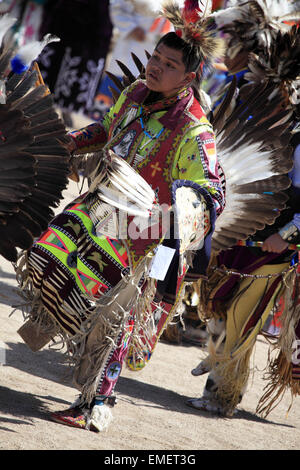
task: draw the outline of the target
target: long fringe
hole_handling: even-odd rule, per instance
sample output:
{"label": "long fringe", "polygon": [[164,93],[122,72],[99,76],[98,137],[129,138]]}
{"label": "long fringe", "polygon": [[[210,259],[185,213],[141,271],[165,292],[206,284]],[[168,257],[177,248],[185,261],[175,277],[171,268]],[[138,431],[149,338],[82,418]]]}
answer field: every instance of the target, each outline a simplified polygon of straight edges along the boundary
{"label": "long fringe", "polygon": [[[297,305],[299,293],[299,286],[297,282],[297,273],[295,268],[288,276],[285,280],[286,289],[284,295],[284,308],[280,318],[282,325],[279,337],[273,344],[272,349],[277,351],[277,356],[272,360],[269,352],[268,363],[268,371],[265,375],[264,379],[269,381],[264,390],[264,394],[260,399],[257,407],[256,412],[265,417],[279,404],[288,390],[291,392],[291,402],[287,412],[290,410],[294,397],[300,394],[300,381],[293,378],[292,372],[293,368],[292,360],[292,356],[294,349],[294,342],[296,338],[295,330],[300,320],[300,304]],[[293,292],[293,287],[296,290]]]}
{"label": "long fringe", "polygon": [[[146,364],[144,352],[145,352],[145,346],[149,351],[153,351],[162,334],[167,330],[175,315],[178,316],[180,321],[182,321],[182,315],[184,311],[183,299],[185,294],[185,286],[188,284],[183,282],[177,294],[175,302],[170,311],[164,310],[163,305],[157,305],[166,315],[166,321],[158,333],[153,323],[153,316],[151,315],[153,304],[152,300],[155,293],[154,284],[148,291],[148,293],[143,294],[137,313],[134,330],[128,355],[132,358],[129,366],[131,370],[139,370]],[[155,334],[155,342],[153,345],[153,338]],[[141,331],[143,332],[141,336]]]}
{"label": "long fringe", "polygon": [[[300,381],[293,378],[291,358],[294,349],[293,344],[296,338],[295,329],[300,320],[300,306],[297,302],[299,294],[299,286],[297,282],[297,266],[294,266],[284,274],[274,302],[275,308],[278,304],[278,300],[283,297],[285,306],[281,316],[282,327],[280,334],[273,347],[279,349],[278,357],[274,360],[268,359],[269,372],[265,377],[269,383],[265,388],[265,392],[258,404],[256,412],[266,416],[278,405],[287,389],[291,390],[292,398],[300,393]],[[221,342],[224,338],[220,337],[217,343],[210,341],[208,345],[209,355],[207,359],[211,370],[213,369],[217,378],[217,389],[216,396],[226,415],[230,416],[241,399],[250,374],[250,360],[257,336],[261,330],[257,329],[257,334],[251,335],[251,331],[242,338],[231,353],[224,354],[220,349]],[[209,279],[209,284],[204,280],[200,286],[200,292],[206,294],[202,298],[201,311],[206,309],[206,317],[216,318],[220,316],[226,319],[226,311],[228,305],[222,306],[218,312],[212,309],[212,301],[214,293],[228,277],[215,272]],[[230,305],[238,297],[234,294],[229,301]],[[296,292],[292,292],[296,285]]]}
{"label": "long fringe", "polygon": [[209,356],[209,364],[210,370],[214,370],[217,383],[216,399],[222,408],[222,412],[227,416],[232,416],[236,407],[240,402],[247,384],[250,372],[250,360],[254,345],[255,345],[255,338],[246,348],[242,350],[238,356],[233,359],[230,355],[226,355],[219,352],[218,349],[222,338],[215,345],[211,342],[208,346]]}
{"label": "long fringe", "polygon": [[94,397],[102,374],[111,355],[117,344],[130,316],[134,315],[137,326],[144,329],[149,328],[148,322],[149,318],[144,309],[148,307],[155,294],[155,290],[151,283],[144,300],[145,291],[141,296],[141,290],[140,283],[143,278],[147,281],[147,272],[153,255],[150,255],[145,257],[137,267],[134,273],[124,277],[120,282],[105,295],[95,300],[95,305],[90,313],[88,321],[82,325],[82,331],[72,339],[77,345],[80,344],[80,348],[77,347],[75,353],[73,354],[75,363],[73,379],[74,385],[81,390],[81,401],[84,403],[90,403]]}
{"label": "long fringe", "polygon": [[[147,273],[152,258],[151,254],[144,258],[132,274],[123,277],[121,281],[105,295],[96,300],[93,296],[88,297],[93,304],[90,310],[83,312],[87,319],[81,323],[79,332],[72,336],[65,331],[47,310],[44,306],[40,292],[34,289],[29,273],[27,253],[24,253],[15,265],[16,277],[20,287],[19,294],[26,301],[17,307],[22,308],[24,319],[30,319],[38,328],[42,332],[53,332],[53,336],[59,335],[61,345],[66,347],[68,356],[74,366],[73,383],[81,392],[81,403],[89,404],[94,397],[99,380],[112,352],[117,345],[119,337],[123,331],[129,317],[134,314],[135,318],[136,332],[144,330],[146,339],[151,338],[154,333],[152,321],[151,306],[155,293],[155,285],[154,280],[148,278]],[[136,334],[134,343],[136,354],[141,356],[143,345]],[[141,286],[142,279],[145,287],[142,293]],[[80,311],[73,314],[79,315]]]}
{"label": "long fringe", "polygon": [[292,364],[282,351],[279,351],[278,355],[275,359],[271,361],[269,356],[269,369],[268,374],[266,377],[269,383],[264,389],[264,393],[260,399],[256,409],[256,412],[265,418],[277,407],[282,400],[288,389],[291,393],[291,402],[288,408],[287,413],[289,412],[292,406],[294,397],[300,394],[300,381],[292,378]]}

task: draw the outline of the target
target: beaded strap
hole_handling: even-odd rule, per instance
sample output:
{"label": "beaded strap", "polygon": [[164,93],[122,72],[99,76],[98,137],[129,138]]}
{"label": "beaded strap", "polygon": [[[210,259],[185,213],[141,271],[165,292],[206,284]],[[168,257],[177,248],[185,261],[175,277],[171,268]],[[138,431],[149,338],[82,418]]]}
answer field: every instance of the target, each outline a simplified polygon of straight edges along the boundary
{"label": "beaded strap", "polygon": [[249,274],[239,272],[228,269],[215,266],[211,267],[212,270],[220,272],[227,275],[236,275],[242,278],[265,279],[264,278],[268,279],[275,278],[281,276],[282,276],[290,271],[297,270],[299,265],[299,263],[297,263],[292,266],[289,266],[284,270],[278,273],[268,274],[267,275]]}
{"label": "beaded strap", "polygon": [[[241,240],[239,240],[236,244],[239,246],[259,247],[262,247],[264,242],[260,241]],[[296,251],[300,251],[300,244],[289,244],[287,248],[288,248],[288,250]]]}

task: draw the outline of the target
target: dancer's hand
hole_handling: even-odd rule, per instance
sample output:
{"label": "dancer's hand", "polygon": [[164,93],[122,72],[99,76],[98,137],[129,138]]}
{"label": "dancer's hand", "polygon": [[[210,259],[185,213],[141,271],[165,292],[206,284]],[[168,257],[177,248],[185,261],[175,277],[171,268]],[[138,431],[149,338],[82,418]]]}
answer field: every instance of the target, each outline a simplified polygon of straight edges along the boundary
{"label": "dancer's hand", "polygon": [[76,144],[73,138],[69,137],[69,141],[68,143],[64,145],[67,150],[72,154],[76,149]]}
{"label": "dancer's hand", "polygon": [[277,233],[275,233],[267,238],[264,242],[262,247],[262,251],[264,251],[276,253],[280,253],[284,251],[288,246],[288,243]]}
{"label": "dancer's hand", "polygon": [[57,139],[62,146],[67,150],[68,150],[71,155],[77,148],[75,140],[69,135],[67,135],[68,142]]}

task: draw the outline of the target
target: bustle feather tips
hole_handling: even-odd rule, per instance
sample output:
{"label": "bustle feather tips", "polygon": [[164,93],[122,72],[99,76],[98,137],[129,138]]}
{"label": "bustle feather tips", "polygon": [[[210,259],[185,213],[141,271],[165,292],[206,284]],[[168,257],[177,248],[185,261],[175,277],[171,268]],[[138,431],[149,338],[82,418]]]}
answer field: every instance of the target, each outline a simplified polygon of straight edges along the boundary
{"label": "bustle feather tips", "polygon": [[249,59],[249,71],[245,75],[245,79],[252,83],[267,82],[276,84],[293,108],[297,115],[299,115],[300,107],[300,29],[295,25],[287,32],[278,32],[269,49],[268,54],[263,54],[257,55],[250,52]]}
{"label": "bustle feather tips", "polygon": [[228,44],[227,55],[233,58],[243,49],[256,53],[267,52],[279,30],[283,32],[290,30],[289,22],[299,22],[300,18],[300,5],[298,0],[290,3],[285,0],[248,0],[240,2],[230,2],[228,8],[212,13],[212,16],[219,30],[229,35]]}

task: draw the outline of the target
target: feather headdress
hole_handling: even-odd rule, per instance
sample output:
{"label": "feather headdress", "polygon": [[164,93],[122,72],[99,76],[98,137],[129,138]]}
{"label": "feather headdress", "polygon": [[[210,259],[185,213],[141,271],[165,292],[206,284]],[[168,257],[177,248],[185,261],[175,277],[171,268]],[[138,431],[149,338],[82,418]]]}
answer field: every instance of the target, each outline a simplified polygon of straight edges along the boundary
{"label": "feather headdress", "polygon": [[223,40],[216,36],[216,32],[212,27],[211,15],[212,5],[211,0],[185,0],[183,8],[180,8],[180,4],[174,0],[164,0],[161,6],[161,10],[160,14],[171,22],[174,27],[176,34],[193,47],[198,49],[200,58],[204,62],[209,62],[214,59],[219,57],[223,54],[224,48]]}
{"label": "feather headdress", "polygon": [[233,58],[243,49],[256,53],[265,52],[271,45],[272,41],[279,31],[287,31],[290,27],[289,22],[296,22],[300,20],[300,1],[289,2],[286,0],[248,0],[240,2],[232,2],[230,7],[212,14],[219,30],[229,35],[228,40],[228,44],[227,55]]}

